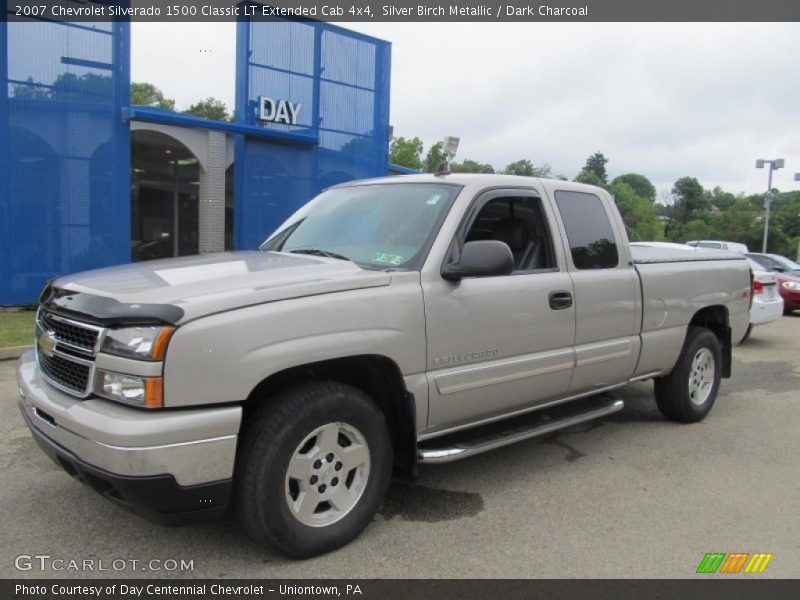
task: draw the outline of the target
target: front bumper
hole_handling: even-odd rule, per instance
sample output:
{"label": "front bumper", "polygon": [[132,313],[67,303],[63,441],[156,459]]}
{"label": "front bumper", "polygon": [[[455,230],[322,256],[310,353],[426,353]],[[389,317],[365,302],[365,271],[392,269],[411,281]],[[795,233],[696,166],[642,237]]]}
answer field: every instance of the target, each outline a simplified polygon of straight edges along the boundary
{"label": "front bumper", "polygon": [[18,370],[20,393],[19,406],[26,423],[40,447],[58,465],[105,496],[156,522],[175,524],[202,517],[215,516],[224,512],[229,502],[237,439],[241,418],[241,407],[237,406],[196,410],[146,411],[95,398],[82,400],[63,393],[48,385],[39,376],[33,352],[28,352],[21,358]]}

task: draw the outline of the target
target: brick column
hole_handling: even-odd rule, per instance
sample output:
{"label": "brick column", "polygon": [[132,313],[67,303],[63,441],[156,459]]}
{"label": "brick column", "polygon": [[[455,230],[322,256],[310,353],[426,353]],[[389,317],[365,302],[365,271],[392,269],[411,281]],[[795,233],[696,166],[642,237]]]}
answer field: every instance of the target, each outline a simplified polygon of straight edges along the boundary
{"label": "brick column", "polygon": [[220,252],[224,250],[225,236],[225,183],[226,161],[226,137],[223,132],[209,129],[208,134],[207,156],[205,162],[206,170],[201,168],[199,194],[199,253]]}

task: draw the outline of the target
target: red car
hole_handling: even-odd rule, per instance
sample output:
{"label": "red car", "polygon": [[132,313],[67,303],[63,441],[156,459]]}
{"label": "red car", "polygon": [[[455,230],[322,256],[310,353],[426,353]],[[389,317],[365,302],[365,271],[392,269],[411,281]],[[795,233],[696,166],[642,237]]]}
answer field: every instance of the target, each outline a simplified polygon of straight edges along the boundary
{"label": "red car", "polygon": [[794,310],[800,310],[800,277],[784,273],[776,273],[778,284],[779,293],[784,298],[784,314],[788,314]]}

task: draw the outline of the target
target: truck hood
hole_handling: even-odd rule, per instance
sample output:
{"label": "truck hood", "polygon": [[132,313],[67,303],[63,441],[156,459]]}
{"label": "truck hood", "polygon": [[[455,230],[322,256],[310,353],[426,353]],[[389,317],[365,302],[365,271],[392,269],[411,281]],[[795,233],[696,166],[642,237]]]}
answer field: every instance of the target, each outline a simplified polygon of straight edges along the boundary
{"label": "truck hood", "polygon": [[[101,320],[113,320],[124,317],[127,310],[134,315],[140,314],[171,315],[161,320],[183,322],[205,315],[253,305],[299,297],[389,285],[392,276],[386,272],[366,270],[349,261],[310,256],[257,251],[210,254],[143,262],[95,270],[58,278],[51,285],[55,304],[67,311],[84,312]],[[148,306],[167,308],[172,310],[148,311]],[[88,307],[100,307],[97,312]],[[108,314],[91,314],[104,311]]]}

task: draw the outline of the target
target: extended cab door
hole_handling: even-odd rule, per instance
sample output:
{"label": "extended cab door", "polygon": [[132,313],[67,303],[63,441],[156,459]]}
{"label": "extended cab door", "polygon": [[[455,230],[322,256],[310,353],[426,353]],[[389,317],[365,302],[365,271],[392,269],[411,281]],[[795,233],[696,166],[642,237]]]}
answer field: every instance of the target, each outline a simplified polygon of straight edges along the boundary
{"label": "extended cab door", "polygon": [[640,283],[631,260],[626,233],[612,198],[599,190],[597,194],[569,189],[559,189],[557,182],[552,182],[548,191],[553,195],[559,218],[574,290],[576,311],[575,350],[575,370],[569,391],[573,395],[610,387],[626,381],[632,376],[639,356],[641,315]]}
{"label": "extended cab door", "polygon": [[566,269],[563,254],[555,251],[561,246],[555,243],[552,208],[535,189],[497,189],[481,193],[473,200],[452,240],[448,256],[458,256],[465,242],[476,240],[499,240],[508,244],[514,256],[515,270],[512,275],[465,278],[458,281],[445,281],[440,274],[440,267],[422,276],[428,348],[429,429],[442,429],[531,407],[562,396],[567,392],[573,371],[574,357],[575,314],[572,281]]}

